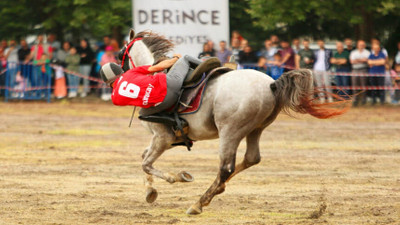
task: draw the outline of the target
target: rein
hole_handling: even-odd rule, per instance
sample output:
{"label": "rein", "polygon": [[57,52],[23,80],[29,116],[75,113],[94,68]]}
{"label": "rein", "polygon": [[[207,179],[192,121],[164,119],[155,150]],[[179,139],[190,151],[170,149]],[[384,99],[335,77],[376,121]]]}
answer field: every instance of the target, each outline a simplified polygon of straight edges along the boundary
{"label": "rein", "polygon": [[126,56],[128,56],[129,59],[132,64],[133,68],[137,68],[136,67],[134,63],[130,54],[129,53],[130,49],[136,41],[142,40],[144,38],[137,38],[133,40],[127,45],[127,46],[125,50],[124,54],[122,58],[121,68],[123,68],[125,61]]}

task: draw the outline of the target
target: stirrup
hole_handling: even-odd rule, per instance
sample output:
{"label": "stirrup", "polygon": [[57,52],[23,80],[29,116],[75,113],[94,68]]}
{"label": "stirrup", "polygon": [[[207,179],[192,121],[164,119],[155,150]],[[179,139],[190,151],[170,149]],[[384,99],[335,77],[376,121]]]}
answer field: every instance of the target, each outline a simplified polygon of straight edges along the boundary
{"label": "stirrup", "polygon": [[[189,139],[187,135],[189,127],[188,126],[188,122],[184,119],[180,117],[179,116],[177,112],[175,110],[174,115],[174,117],[177,124],[175,128],[178,132],[179,130],[180,137],[183,138],[183,142],[184,142],[186,146],[188,151],[190,151],[193,144],[191,140]],[[175,131],[175,134],[179,133]]]}

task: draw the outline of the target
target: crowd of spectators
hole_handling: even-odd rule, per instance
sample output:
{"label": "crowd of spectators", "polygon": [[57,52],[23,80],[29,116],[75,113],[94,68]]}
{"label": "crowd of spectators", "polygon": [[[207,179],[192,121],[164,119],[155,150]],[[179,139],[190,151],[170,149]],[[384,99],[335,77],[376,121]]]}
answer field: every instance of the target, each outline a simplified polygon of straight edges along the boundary
{"label": "crowd of spectators", "polygon": [[[90,93],[99,90],[99,82],[91,82],[88,77],[99,78],[99,70],[102,65],[109,62],[117,62],[117,54],[120,49],[118,42],[108,36],[104,36],[102,42],[91,45],[88,39],[81,39],[78,43],[73,43],[66,41],[61,43],[54,34],[49,34],[46,39],[45,35],[38,35],[35,42],[30,46],[25,39],[20,40],[20,45],[18,46],[16,40],[2,40],[0,47],[0,86],[4,87],[5,81],[4,71],[12,72],[15,79],[15,84],[14,88],[25,79],[27,80],[32,88],[38,87],[39,88],[48,85],[49,83],[37,78],[47,76],[49,71],[49,64],[53,65],[53,71],[51,69],[49,81],[54,80],[54,96],[58,98],[69,97],[67,98],[85,97]],[[106,101],[111,99],[111,90],[104,85],[100,89],[99,97]],[[33,90],[30,94],[34,97],[43,93]],[[0,91],[0,96],[4,94],[5,89],[3,87]]]}
{"label": "crowd of spectators", "polygon": [[223,64],[228,61],[231,55],[239,66],[243,68],[254,68],[264,71],[274,79],[278,79],[283,72],[291,70],[303,68],[313,70],[315,84],[321,91],[319,97],[320,102],[333,102],[332,95],[326,94],[337,90],[337,94],[345,98],[354,97],[354,106],[366,104],[369,98],[372,105],[377,103],[384,104],[387,98],[392,104],[398,104],[400,100],[400,56],[400,42],[398,42],[398,50],[393,59],[389,61],[389,55],[387,50],[382,46],[380,41],[375,38],[370,41],[369,48],[364,40],[357,40],[355,47],[352,39],[348,38],[342,41],[336,41],[336,49],[327,49],[324,40],[316,40],[317,48],[311,49],[310,45],[310,40],[306,38],[302,40],[302,47],[299,39],[293,39],[291,43],[287,40],[281,39],[276,35],[271,35],[269,39],[265,40],[264,47],[255,52],[242,35],[237,31],[232,32],[231,47],[227,49],[225,40],[219,43],[219,49],[215,51],[213,42],[209,41],[203,44],[203,51],[199,54],[199,58],[207,56],[214,56],[219,58]]}
{"label": "crowd of spectators", "polygon": [[[237,31],[233,31],[231,36],[230,47],[225,40],[219,42],[216,49],[212,40],[205,42],[202,51],[198,56],[199,58],[217,56],[223,64],[229,61],[232,55],[239,68],[256,68],[277,79],[286,71],[303,68],[313,70],[315,85],[322,90],[319,97],[321,102],[333,102],[332,96],[328,94],[337,91],[342,97],[354,96],[354,105],[364,105],[369,98],[372,104],[385,102],[387,93],[391,98],[390,102],[397,104],[400,99],[400,91],[388,88],[398,84],[398,80],[395,79],[400,72],[400,41],[398,45],[398,51],[393,59],[389,61],[389,54],[382,46],[378,39],[372,39],[368,48],[365,40],[358,40],[354,47],[352,39],[348,38],[342,41],[337,41],[335,49],[327,49],[324,40],[317,40],[315,49],[310,48],[312,42],[308,39],[294,39],[290,42],[284,39],[280,40],[276,34],[264,41],[264,46],[257,51],[253,50],[246,39]],[[53,79],[54,89],[54,96],[58,98],[67,98],[85,97],[89,94],[95,92],[105,101],[111,100],[111,90],[104,85],[89,80],[88,77],[99,78],[98,72],[103,64],[110,62],[118,62],[117,57],[120,47],[118,41],[104,35],[102,42],[91,45],[87,39],[82,39],[75,43],[66,41],[61,43],[54,34],[48,34],[47,38],[43,35],[38,35],[35,43],[29,45],[26,40],[22,39],[19,44],[14,40],[2,40],[0,44],[0,86],[4,86],[5,82],[3,75],[6,67],[10,73],[15,73],[15,88],[22,88],[24,81],[28,81],[31,87],[38,87],[46,85]],[[49,74],[49,61],[53,66],[49,80],[38,83],[37,77]],[[22,65],[34,65],[30,70],[30,75],[26,75],[28,69]],[[4,94],[4,87],[0,91],[0,96]],[[33,95],[44,94],[32,92]],[[388,66],[392,61],[392,67]]]}

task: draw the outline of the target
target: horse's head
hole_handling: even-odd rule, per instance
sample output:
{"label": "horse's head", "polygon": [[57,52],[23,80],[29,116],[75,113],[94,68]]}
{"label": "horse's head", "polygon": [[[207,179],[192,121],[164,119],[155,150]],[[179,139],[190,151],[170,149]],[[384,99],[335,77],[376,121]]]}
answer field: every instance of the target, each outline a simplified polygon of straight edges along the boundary
{"label": "horse's head", "polygon": [[149,31],[144,31],[137,34],[131,29],[129,36],[130,40],[129,44],[122,49],[119,54],[119,57],[122,62],[122,67],[124,71],[140,66],[147,65],[153,65],[167,58],[166,54],[172,50],[173,46],[172,42],[164,37],[156,33]]}

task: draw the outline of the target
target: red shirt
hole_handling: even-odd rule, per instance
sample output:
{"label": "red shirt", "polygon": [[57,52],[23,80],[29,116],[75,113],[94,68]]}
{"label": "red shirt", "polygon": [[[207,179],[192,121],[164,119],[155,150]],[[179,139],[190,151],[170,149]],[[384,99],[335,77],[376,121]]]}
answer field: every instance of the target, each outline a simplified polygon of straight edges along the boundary
{"label": "red shirt", "polygon": [[129,70],[126,72],[119,78],[115,81],[112,93],[112,100],[113,104],[121,106],[131,105],[136,106],[143,108],[147,108],[155,106],[161,103],[164,99],[167,93],[166,73],[159,73],[152,75],[148,70],[149,66],[141,66]]}
{"label": "red shirt", "polygon": [[[45,51],[43,45],[44,44],[38,44],[31,47],[31,52],[34,52],[35,50],[35,48],[37,48],[37,52],[35,57],[37,57],[33,59],[36,60],[40,60],[42,56]],[[47,52],[48,54],[52,53],[53,50],[51,46],[48,46],[48,50]]]}
{"label": "red shirt", "polygon": [[286,66],[290,67],[292,67],[288,69],[294,69],[295,65],[295,54],[294,50],[290,47],[289,47],[285,49],[282,49],[281,52],[281,56],[283,59],[286,55],[291,54],[291,55],[287,61],[285,63]]}

